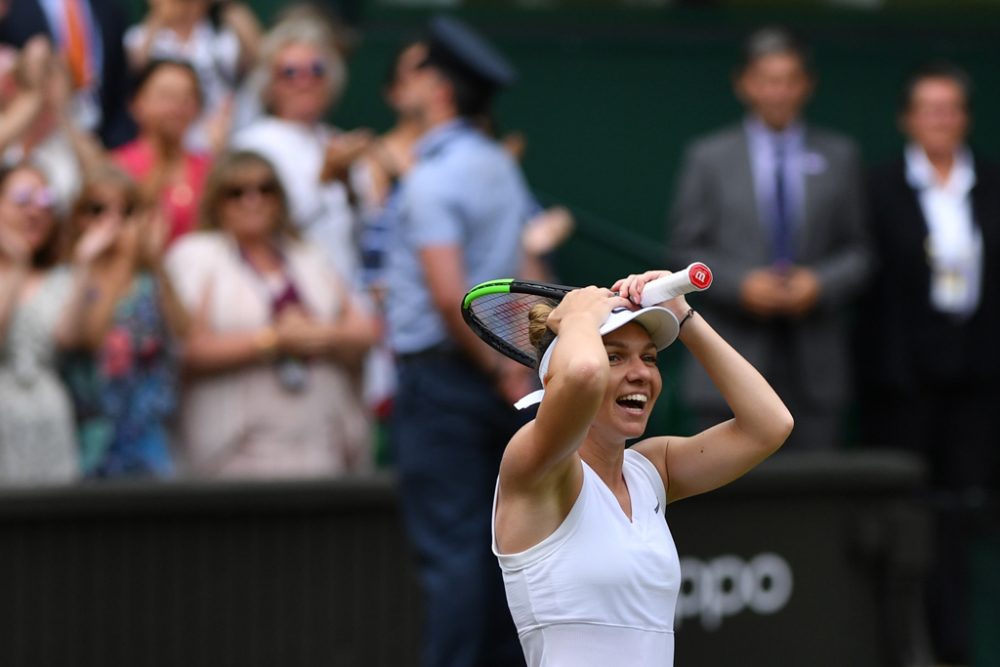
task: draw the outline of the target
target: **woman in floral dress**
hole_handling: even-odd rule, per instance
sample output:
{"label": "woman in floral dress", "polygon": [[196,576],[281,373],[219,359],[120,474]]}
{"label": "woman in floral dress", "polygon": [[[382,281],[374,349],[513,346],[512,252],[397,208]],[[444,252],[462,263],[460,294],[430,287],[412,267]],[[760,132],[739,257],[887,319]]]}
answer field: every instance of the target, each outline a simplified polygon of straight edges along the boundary
{"label": "woman in floral dress", "polygon": [[167,428],[176,406],[176,342],[186,326],[186,315],[178,302],[160,261],[166,236],[166,226],[156,211],[140,208],[138,190],[128,176],[108,166],[86,182],[72,213],[70,232],[77,240],[71,244],[76,282],[66,318],[68,352],[63,370],[76,407],[83,473],[88,477],[169,476],[173,471]]}

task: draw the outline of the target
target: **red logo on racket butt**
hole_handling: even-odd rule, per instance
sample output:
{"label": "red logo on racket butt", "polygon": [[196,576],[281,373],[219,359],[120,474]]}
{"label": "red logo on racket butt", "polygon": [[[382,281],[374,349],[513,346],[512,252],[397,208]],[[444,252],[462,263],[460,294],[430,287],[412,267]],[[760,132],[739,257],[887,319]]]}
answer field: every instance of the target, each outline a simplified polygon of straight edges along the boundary
{"label": "red logo on racket butt", "polygon": [[705,290],[711,285],[713,278],[711,270],[705,264],[699,263],[694,263],[688,267],[688,275],[690,283],[698,290]]}

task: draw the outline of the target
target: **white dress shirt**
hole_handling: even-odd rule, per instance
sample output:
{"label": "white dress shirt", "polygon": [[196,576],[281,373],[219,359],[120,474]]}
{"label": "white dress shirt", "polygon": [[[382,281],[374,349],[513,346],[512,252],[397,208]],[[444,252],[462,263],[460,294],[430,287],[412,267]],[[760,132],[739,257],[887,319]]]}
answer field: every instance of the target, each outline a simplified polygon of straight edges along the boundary
{"label": "white dress shirt", "polygon": [[977,179],[970,151],[964,147],[957,152],[952,168],[945,183],[938,182],[934,169],[922,148],[910,143],[905,151],[907,181],[916,190],[928,231],[926,247],[931,274],[930,300],[933,307],[941,312],[966,318],[977,310],[980,297],[982,273],[982,235],[974,221],[970,193]]}

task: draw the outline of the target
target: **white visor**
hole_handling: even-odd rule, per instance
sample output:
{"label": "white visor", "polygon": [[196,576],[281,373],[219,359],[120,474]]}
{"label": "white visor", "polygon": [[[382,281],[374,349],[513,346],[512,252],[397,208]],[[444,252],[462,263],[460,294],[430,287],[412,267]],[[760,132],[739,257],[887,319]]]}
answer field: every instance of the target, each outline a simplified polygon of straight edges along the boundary
{"label": "white visor", "polygon": [[[657,350],[662,350],[674,342],[679,334],[679,323],[673,313],[667,309],[659,306],[654,306],[635,310],[624,308],[618,308],[612,311],[599,329],[599,333],[603,336],[633,321],[642,326],[649,334]],[[558,335],[550,344],[543,355],[538,368],[539,379],[544,386],[547,373],[552,354],[558,340]],[[519,410],[541,402],[545,388],[527,394],[514,404]]]}

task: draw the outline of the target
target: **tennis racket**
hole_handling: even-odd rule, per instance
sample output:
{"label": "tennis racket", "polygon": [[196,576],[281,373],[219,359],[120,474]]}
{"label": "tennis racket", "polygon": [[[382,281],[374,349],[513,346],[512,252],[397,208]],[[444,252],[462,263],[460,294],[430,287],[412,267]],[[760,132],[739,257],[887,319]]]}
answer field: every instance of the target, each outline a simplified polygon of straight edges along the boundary
{"label": "tennis racket", "polygon": [[[470,328],[485,342],[505,355],[529,367],[534,367],[536,363],[535,351],[529,340],[528,326],[529,322],[528,314],[533,306],[539,303],[557,304],[567,293],[578,288],[574,287],[511,279],[499,279],[482,283],[472,288],[465,296],[462,303],[463,318]],[[697,262],[680,271],[647,283],[642,291],[642,306],[655,305],[684,294],[707,289],[712,281],[712,272],[706,265]]]}

